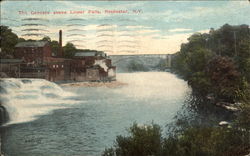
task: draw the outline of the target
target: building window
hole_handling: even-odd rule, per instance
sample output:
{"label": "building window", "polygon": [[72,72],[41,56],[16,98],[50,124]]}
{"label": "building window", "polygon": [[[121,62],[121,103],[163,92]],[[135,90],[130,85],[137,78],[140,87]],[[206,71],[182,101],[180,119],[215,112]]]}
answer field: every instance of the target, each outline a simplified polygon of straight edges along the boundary
{"label": "building window", "polygon": [[62,65],[62,69],[64,66],[65,65]]}

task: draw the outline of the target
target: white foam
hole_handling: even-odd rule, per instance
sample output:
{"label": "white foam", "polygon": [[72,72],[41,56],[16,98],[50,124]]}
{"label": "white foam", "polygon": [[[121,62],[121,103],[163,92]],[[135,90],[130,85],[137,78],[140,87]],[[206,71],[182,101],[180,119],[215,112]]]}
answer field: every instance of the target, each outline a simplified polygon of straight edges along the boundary
{"label": "white foam", "polygon": [[106,73],[108,70],[108,66],[106,64],[105,60],[95,60],[95,65],[98,65],[103,68]]}
{"label": "white foam", "polygon": [[8,124],[20,123],[25,122],[31,121],[36,119],[40,116],[50,113],[53,109],[59,109],[68,107],[77,102],[68,98],[76,95],[70,92],[64,91],[61,87],[56,84],[43,79],[20,79],[6,78],[1,80],[1,87],[7,91],[7,94],[4,93],[0,94],[0,98],[2,103],[7,110],[10,118],[10,122]]}
{"label": "white foam", "polygon": [[108,70],[108,76],[111,77],[115,76],[115,72],[112,68]]}
{"label": "white foam", "polygon": [[175,75],[165,72],[138,72],[133,74],[127,73],[121,73],[117,74],[117,81],[121,82],[128,83],[128,85],[116,91],[119,93],[123,94],[132,98],[154,99],[156,100],[159,99],[164,99],[169,98],[167,99],[173,100],[178,99],[190,91],[190,89],[185,81],[181,80],[182,79],[177,79]]}

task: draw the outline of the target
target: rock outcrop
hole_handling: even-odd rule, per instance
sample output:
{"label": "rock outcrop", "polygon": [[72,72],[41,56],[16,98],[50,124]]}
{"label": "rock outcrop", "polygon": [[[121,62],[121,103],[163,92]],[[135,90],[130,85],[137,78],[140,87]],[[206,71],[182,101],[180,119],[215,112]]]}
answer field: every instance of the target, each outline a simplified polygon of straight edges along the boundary
{"label": "rock outcrop", "polygon": [[0,125],[1,125],[7,122],[9,119],[8,113],[4,106],[1,105],[1,102],[0,105]]}

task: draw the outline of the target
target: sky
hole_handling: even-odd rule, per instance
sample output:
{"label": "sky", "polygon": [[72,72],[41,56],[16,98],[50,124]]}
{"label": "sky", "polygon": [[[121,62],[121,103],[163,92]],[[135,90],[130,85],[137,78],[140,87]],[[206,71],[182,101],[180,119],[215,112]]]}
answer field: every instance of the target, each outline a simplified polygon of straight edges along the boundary
{"label": "sky", "polygon": [[245,24],[250,25],[250,2],[246,0],[240,1],[1,1],[1,25],[9,26],[18,36],[27,39],[40,39],[47,35],[53,40],[58,40],[58,32],[62,29],[63,39],[63,45],[69,42],[73,43],[77,48],[86,49],[93,49],[105,51],[110,55],[139,54],[171,54],[180,50],[181,43],[187,42],[187,38],[194,33],[207,33],[211,27],[217,29],[227,23],[231,25],[236,25]]}

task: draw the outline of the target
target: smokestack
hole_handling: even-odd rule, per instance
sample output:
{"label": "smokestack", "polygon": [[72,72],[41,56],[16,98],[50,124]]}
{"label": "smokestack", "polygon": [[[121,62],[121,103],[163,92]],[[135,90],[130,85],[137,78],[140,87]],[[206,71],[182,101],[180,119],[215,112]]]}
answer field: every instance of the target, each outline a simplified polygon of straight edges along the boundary
{"label": "smokestack", "polygon": [[62,30],[59,30],[59,51],[58,56],[61,57],[63,56],[62,41]]}

